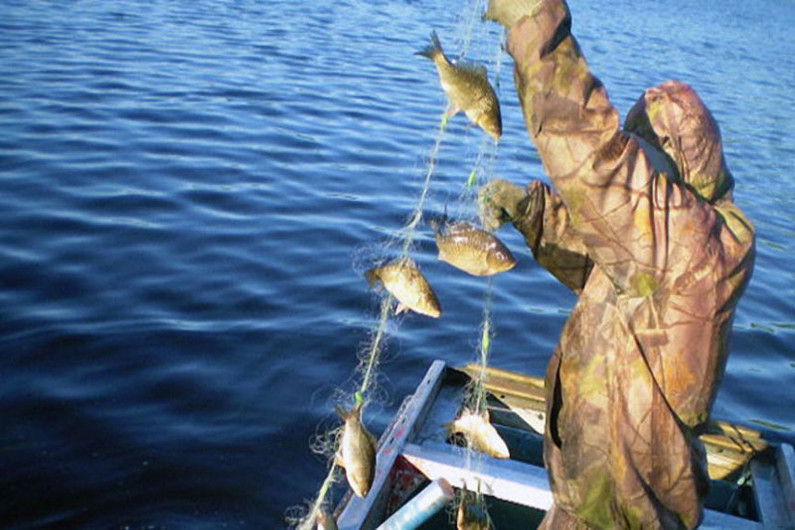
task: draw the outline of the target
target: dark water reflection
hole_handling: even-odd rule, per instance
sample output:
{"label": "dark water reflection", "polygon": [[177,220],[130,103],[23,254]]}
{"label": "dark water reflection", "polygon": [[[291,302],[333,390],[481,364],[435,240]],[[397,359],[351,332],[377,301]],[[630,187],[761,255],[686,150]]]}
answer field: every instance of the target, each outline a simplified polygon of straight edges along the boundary
{"label": "dark water reflection", "polygon": [[[309,438],[335,423],[330,398],[354,387],[357,356],[374,323],[378,299],[366,291],[361,273],[373,257],[387,255],[414,206],[444,101],[430,64],[413,55],[434,27],[452,52],[465,38],[459,17],[468,7],[433,0],[410,2],[318,1],[126,2],[5,2],[0,28],[0,208],[4,214],[0,230],[0,470],[0,523],[5,528],[281,527],[286,508],[314,495],[325,473],[325,461],[309,453]],[[764,2],[677,2],[661,11],[653,2],[572,2],[576,31],[592,66],[609,88],[612,99],[624,112],[645,87],[674,76],[694,84],[721,123],[729,164],[737,179],[736,198],[759,232],[757,270],[736,318],[734,348],[715,413],[794,439],[795,383],[793,245],[795,107],[791,106],[795,52],[789,33],[795,10],[789,3]],[[442,299],[446,314],[437,322],[411,315],[390,324],[390,338],[378,379],[378,398],[367,410],[368,424],[379,433],[434,358],[458,364],[474,359],[485,283],[458,275],[435,260],[429,231],[422,229],[414,253]],[[533,263],[515,232],[501,234],[521,260],[514,272],[494,278],[493,365],[540,375],[574,298]],[[458,118],[448,128],[427,205],[429,211],[455,208],[482,137]],[[542,174],[529,144],[513,90],[509,61],[503,57],[502,98],[505,131],[494,173],[519,183]],[[499,37],[496,27],[476,24],[468,57],[493,62]]]}

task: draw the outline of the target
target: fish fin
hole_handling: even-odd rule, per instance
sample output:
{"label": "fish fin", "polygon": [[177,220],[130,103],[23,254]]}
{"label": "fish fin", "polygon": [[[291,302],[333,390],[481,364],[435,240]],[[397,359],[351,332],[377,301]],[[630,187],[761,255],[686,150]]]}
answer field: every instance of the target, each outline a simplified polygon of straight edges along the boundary
{"label": "fish fin", "polygon": [[479,119],[484,115],[481,111],[474,109],[469,109],[464,112],[470,122],[473,124],[478,124]]}
{"label": "fish fin", "polygon": [[[505,24],[502,22],[500,22],[500,15],[504,15],[507,10],[503,2],[498,8],[497,4],[500,3],[496,0],[489,0],[487,4],[485,12],[482,13],[481,17],[481,21],[490,21]],[[510,28],[510,24],[508,27]]]}
{"label": "fish fin", "polygon": [[407,255],[397,259],[393,262],[401,267],[417,268],[417,266],[413,259]]}
{"label": "fish fin", "polygon": [[406,305],[401,302],[399,302],[396,309],[396,315],[398,315],[404,312],[409,312],[410,308]]}
{"label": "fish fin", "polygon": [[349,416],[351,412],[346,412],[343,408],[338,405],[335,404],[334,407],[337,414],[344,422]]}
{"label": "fish fin", "polygon": [[428,219],[428,224],[433,231],[437,234],[442,232],[448,220],[447,210],[447,206],[445,203],[444,212],[441,216],[436,215]]}
{"label": "fish fin", "polygon": [[441,216],[440,222],[443,227],[448,225],[450,220],[448,213],[448,208],[447,203],[445,203],[442,218]]}
{"label": "fish fin", "polygon": [[450,102],[447,107],[444,114],[445,117],[450,118],[454,116],[461,111],[461,108]]}
{"label": "fish fin", "polygon": [[334,460],[336,465],[344,469],[345,468],[343,459],[340,453],[336,452],[334,456]]}
{"label": "fish fin", "polygon": [[457,66],[460,70],[464,70],[470,72],[476,76],[488,81],[488,74],[487,70],[485,66],[481,64],[472,62],[467,62],[461,61]]}
{"label": "fish fin", "polygon": [[447,436],[454,434],[459,431],[456,428],[455,421],[444,422],[443,426],[445,430]]}
{"label": "fish fin", "polygon": [[354,415],[356,418],[361,419],[362,410],[364,405],[364,403],[363,399],[359,400],[357,399],[355,404],[353,408],[351,410],[349,414],[350,415]]}
{"label": "fish fin", "polygon": [[435,62],[436,62],[437,58],[441,56],[447,61],[446,57],[444,55],[440,41],[437,34],[435,30],[433,30],[430,37],[432,43],[414,54],[426,57]]}
{"label": "fish fin", "polygon": [[481,21],[485,22],[486,21],[496,21],[496,15],[491,1],[488,3],[486,11],[482,13],[481,17]]}

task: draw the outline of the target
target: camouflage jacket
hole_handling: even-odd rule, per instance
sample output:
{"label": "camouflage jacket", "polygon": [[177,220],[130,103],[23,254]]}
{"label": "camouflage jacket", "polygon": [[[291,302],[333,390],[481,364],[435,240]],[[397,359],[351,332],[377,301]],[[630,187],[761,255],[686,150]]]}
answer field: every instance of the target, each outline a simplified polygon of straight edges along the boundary
{"label": "camouflage jacket", "polygon": [[735,306],[751,276],[755,252],[753,227],[732,201],[733,180],[724,162],[718,126],[693,89],[680,82],[668,82],[646,91],[629,113],[623,128],[602,84],[590,72],[571,30],[570,12],[563,0],[550,0],[516,22],[508,33],[508,50],[515,63],[514,77],[526,125],[553,188],[539,182],[531,183],[519,217],[514,222],[539,263],[579,295],[551,359],[546,376],[547,408],[544,453],[555,503],[545,519],[545,527],[642,528],[692,528],[698,524],[709,483],[704,450],[698,436],[705,427],[724,370]]}

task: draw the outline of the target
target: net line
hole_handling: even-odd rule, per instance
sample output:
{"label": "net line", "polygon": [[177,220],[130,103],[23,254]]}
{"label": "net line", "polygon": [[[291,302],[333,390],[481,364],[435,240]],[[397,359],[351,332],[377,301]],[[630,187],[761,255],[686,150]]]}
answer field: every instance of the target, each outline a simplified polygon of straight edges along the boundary
{"label": "net line", "polygon": [[[408,257],[414,241],[416,229],[421,221],[425,202],[427,198],[448,119],[447,115],[443,113],[433,146],[430,152],[421,190],[414,212],[402,231],[404,235],[399,260]],[[362,374],[362,379],[355,396],[356,403],[363,402],[364,398],[371,386],[374,373],[385,336],[394,297],[389,293],[382,301],[373,339],[368,348]],[[339,466],[333,458],[328,472],[306,516],[296,526],[296,530],[312,530],[316,521],[318,512],[324,504],[328,493],[335,481],[335,475]],[[486,300],[484,307],[480,353],[482,367],[478,387],[483,388],[482,382],[487,364],[489,346],[492,281],[489,277]],[[484,168],[490,174],[496,155],[496,143],[482,141],[480,147],[475,166],[468,180],[468,187],[473,189],[475,180],[483,171],[477,171]],[[471,41],[472,30],[484,0],[473,0],[470,4],[469,14],[464,23],[464,35],[461,56],[465,55]],[[497,90],[499,86],[499,74],[501,59],[500,49],[498,49],[495,71]],[[485,392],[479,402],[485,403]],[[488,156],[484,156],[484,151],[488,151]]]}

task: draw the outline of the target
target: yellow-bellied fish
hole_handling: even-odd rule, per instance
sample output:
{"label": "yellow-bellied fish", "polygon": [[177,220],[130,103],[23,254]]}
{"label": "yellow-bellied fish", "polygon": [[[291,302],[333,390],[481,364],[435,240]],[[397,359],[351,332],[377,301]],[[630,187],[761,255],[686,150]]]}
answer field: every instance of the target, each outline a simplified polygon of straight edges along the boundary
{"label": "yellow-bellied fish", "polygon": [[459,417],[455,420],[446,424],[446,428],[449,434],[462,434],[474,449],[496,458],[506,459],[510,457],[510,453],[508,447],[495,428],[490,422],[488,411],[486,411],[481,415],[477,414],[465,409]]}
{"label": "yellow-bellied fish", "polygon": [[371,488],[375,472],[376,460],[376,442],[374,438],[361,423],[361,401],[357,403],[348,413],[340,407],[335,405],[336,412],[344,422],[342,434],[336,456],[336,463],[345,469],[346,478],[353,492],[360,497],[365,497]]}
{"label": "yellow-bellied fish", "polygon": [[495,92],[488,80],[486,69],[481,65],[466,63],[453,63],[444,54],[438,37],[435,31],[431,34],[431,45],[416,53],[432,60],[436,66],[442,87],[448,97],[449,103],[446,114],[449,118],[463,110],[469,120],[480,127],[496,140],[501,136],[502,126],[499,102]]}
{"label": "yellow-bellied fish", "polygon": [[398,259],[387,264],[369,270],[365,273],[369,287],[380,280],[386,290],[392,294],[398,301],[397,314],[409,310],[435,318],[441,316],[441,306],[434,292],[412,259],[407,257]]}
{"label": "yellow-bellied fish", "polygon": [[509,29],[519,20],[524,16],[532,16],[542,2],[539,0],[489,0],[487,8],[482,16],[482,20],[489,20],[497,22]]}
{"label": "yellow-bellied fish", "polygon": [[516,264],[514,257],[508,248],[494,235],[484,230],[475,227],[467,222],[460,221],[440,226],[436,223],[435,230],[435,238],[438,249],[438,259],[472,275],[479,276],[489,276],[512,269]]}

